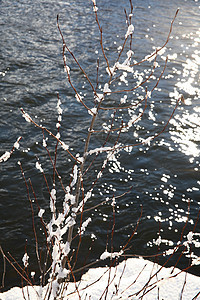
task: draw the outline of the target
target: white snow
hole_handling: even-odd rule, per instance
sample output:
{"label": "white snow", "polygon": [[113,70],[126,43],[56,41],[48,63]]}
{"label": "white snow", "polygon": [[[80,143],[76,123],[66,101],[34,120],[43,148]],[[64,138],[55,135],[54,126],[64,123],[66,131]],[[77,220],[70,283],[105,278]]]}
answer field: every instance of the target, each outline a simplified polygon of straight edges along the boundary
{"label": "white snow", "polygon": [[10,157],[12,153],[14,150],[15,149],[19,149],[20,145],[19,142],[20,141],[22,137],[20,136],[15,143],[14,142],[13,148],[10,152],[6,151],[0,158],[0,163],[3,162],[7,161]]}
{"label": "white snow", "polygon": [[111,147],[99,147],[101,148],[96,148],[92,150],[90,150],[87,154],[91,155],[95,153],[95,154],[104,152],[113,150],[113,148]]}
{"label": "white snow", "polygon": [[66,65],[64,67],[64,71],[68,73],[66,74],[70,74],[70,67]]}
{"label": "white snow", "polygon": [[73,178],[73,179],[71,183],[71,187],[72,187],[76,184],[78,175],[78,168],[76,164],[74,167],[72,178]]}
{"label": "white snow", "polygon": [[50,206],[51,212],[54,212],[55,210],[56,194],[56,189],[53,188],[50,193]]}
{"label": "white snow", "polygon": [[129,60],[130,60],[130,59],[134,54],[134,52],[132,50],[128,50],[130,51],[126,51],[128,52],[126,53]]}
{"label": "white snow", "polygon": [[28,261],[29,257],[27,253],[25,253],[22,259],[22,261],[25,267],[29,266],[28,265]]}
{"label": "white snow", "polygon": [[60,137],[60,135],[59,131],[56,135],[56,137],[59,141]]}
{"label": "white snow", "polygon": [[105,83],[104,87],[103,92],[108,94],[109,95],[111,91],[109,87],[108,83]]}
{"label": "white snow", "polygon": [[157,62],[154,62],[153,65],[154,68],[157,68],[159,66]]}
{"label": "white snow", "polygon": [[150,144],[154,137],[151,136],[147,138],[142,140],[143,145],[144,144],[148,144],[146,145],[150,146]]}
{"label": "white snow", "polygon": [[84,97],[80,96],[77,92],[75,96],[75,97],[78,102],[82,102],[83,98]]}
{"label": "white snow", "polygon": [[0,162],[6,161],[10,158],[11,154],[10,152],[6,151],[0,158]]}
{"label": "white snow", "polygon": [[47,144],[45,139],[43,139],[43,147],[47,147]]}
{"label": "white snow", "polygon": [[69,148],[68,144],[67,146],[63,141],[61,145],[61,146],[64,150],[68,150]]}
{"label": "white snow", "polygon": [[101,254],[100,259],[100,260],[104,260],[108,258],[112,258],[119,257],[123,254],[123,251],[117,252],[115,252],[111,253],[106,250],[106,251]]}
{"label": "white snow", "polygon": [[42,174],[44,172],[42,168],[40,163],[37,161],[36,163],[36,167]]}
{"label": "white snow", "polygon": [[[191,274],[183,272],[176,268],[172,273],[173,267],[169,268],[164,267],[160,270],[160,266],[144,259],[135,258],[131,258],[126,261],[122,261],[116,268],[112,267],[109,271],[108,267],[90,269],[87,273],[83,275],[81,281],[76,284],[78,288],[81,299],[90,300],[88,299],[96,300],[100,299],[106,288],[109,279],[110,283],[108,290],[107,299],[131,299],[133,300],[140,299],[144,292],[143,300],[149,300],[160,299],[171,300],[180,299],[182,288],[183,290],[182,300],[192,299],[200,292],[200,278]],[[4,293],[0,294],[0,300],[23,300],[22,289],[15,287]],[[75,300],[80,299],[76,291],[75,283],[70,283],[67,288],[64,300],[71,299]],[[40,286],[35,286],[33,287],[29,287],[28,291],[31,300],[45,299],[40,295]],[[24,292],[27,300],[27,288],[24,288]],[[124,269],[123,277],[120,280],[120,278]],[[196,300],[200,299],[200,295],[198,295]],[[45,287],[42,294],[45,295]],[[94,283],[90,287],[90,283]],[[139,292],[137,296],[134,294]],[[142,289],[146,286],[147,283],[146,289]],[[186,278],[186,284],[184,284]],[[117,294],[115,293],[117,288]],[[103,298],[105,298],[105,293]]]}
{"label": "white snow", "polygon": [[98,7],[96,5],[96,0],[92,0],[94,7],[93,6],[93,11],[96,13],[98,9]]}
{"label": "white snow", "polygon": [[81,228],[81,230],[79,227],[78,232],[79,233],[83,234],[85,231],[88,225],[92,220],[89,216],[89,218],[87,220],[82,223]]}
{"label": "white snow", "polygon": [[134,32],[134,27],[131,23],[131,25],[129,25],[128,29],[125,35],[125,39],[127,39],[129,35],[133,34]]}
{"label": "white snow", "polygon": [[100,102],[103,98],[104,97],[102,93],[96,93],[96,95],[94,95],[94,99],[98,102]]}
{"label": "white snow", "polygon": [[59,128],[61,126],[60,123],[56,123],[56,128]]}
{"label": "white snow", "polygon": [[27,122],[31,122],[32,119],[31,118],[29,115],[30,114],[28,114],[23,110],[22,118],[23,116]]}
{"label": "white snow", "polygon": [[166,50],[166,47],[161,48],[163,47],[157,47],[157,49],[155,49],[159,52],[158,53],[160,56],[164,54]]}
{"label": "white snow", "polygon": [[57,110],[59,115],[62,115],[63,110],[62,110],[61,106],[60,108],[61,102],[59,98],[57,105]]}
{"label": "white snow", "polygon": [[19,146],[19,141],[20,141],[22,137],[20,136],[14,144],[14,148],[17,149],[19,149],[20,145]]}
{"label": "white snow", "polygon": [[131,67],[123,63],[124,64],[120,64],[118,61],[116,64],[116,67],[121,70],[127,71],[128,72],[133,73],[134,71],[133,67]]}
{"label": "white snow", "polygon": [[193,232],[189,232],[187,236],[188,242],[191,243],[193,238]]}
{"label": "white snow", "polygon": [[38,211],[38,216],[41,218],[43,215],[45,211],[45,210],[40,208],[39,213]]}
{"label": "white snow", "polygon": [[95,108],[93,108],[89,110],[88,111],[89,114],[92,115],[92,116],[97,114],[97,108],[93,107]]}

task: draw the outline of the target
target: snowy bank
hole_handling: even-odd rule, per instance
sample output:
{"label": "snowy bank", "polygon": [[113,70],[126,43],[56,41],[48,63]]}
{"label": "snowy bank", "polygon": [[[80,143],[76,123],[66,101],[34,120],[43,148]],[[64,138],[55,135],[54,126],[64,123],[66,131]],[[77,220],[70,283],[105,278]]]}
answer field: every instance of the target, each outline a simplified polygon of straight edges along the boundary
{"label": "snowy bank", "polygon": [[[65,294],[64,300],[73,299],[95,300],[100,298],[117,300],[118,299],[130,299],[135,300],[140,298],[144,293],[143,300],[156,299],[172,300],[179,299],[185,300],[200,299],[200,277],[195,276],[184,272],[176,268],[173,271],[173,267],[169,268],[165,268],[146,260],[137,258],[131,258],[121,263],[115,268],[93,268],[83,275],[81,281],[76,283],[69,283]],[[0,294],[0,300],[19,300],[24,299],[22,293],[22,289],[15,287],[4,293]],[[41,292],[40,287],[36,286],[34,288],[29,286],[28,291],[31,300],[35,300],[44,299],[45,289]],[[27,296],[27,288],[24,288],[24,295]],[[107,290],[108,283],[109,281],[109,286]],[[105,297],[107,292],[107,297]]]}

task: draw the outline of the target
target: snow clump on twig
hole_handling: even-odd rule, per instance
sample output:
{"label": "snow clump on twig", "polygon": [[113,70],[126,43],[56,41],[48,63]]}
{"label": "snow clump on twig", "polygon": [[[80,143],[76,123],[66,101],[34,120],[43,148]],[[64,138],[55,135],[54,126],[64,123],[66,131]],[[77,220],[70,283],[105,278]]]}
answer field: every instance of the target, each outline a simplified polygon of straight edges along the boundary
{"label": "snow clump on twig", "polygon": [[20,145],[19,146],[19,141],[20,141],[22,137],[20,136],[15,143],[14,142],[13,148],[10,152],[8,151],[5,152],[0,158],[0,163],[3,162],[7,161],[8,160],[15,149],[19,149]]}
{"label": "snow clump on twig", "polygon": [[37,161],[36,163],[36,167],[42,174],[44,172],[42,168],[40,163]]}
{"label": "snow clump on twig", "polygon": [[29,257],[27,253],[25,253],[22,259],[22,261],[24,265],[25,269],[27,267],[29,263],[28,262]]}
{"label": "snow clump on twig", "polygon": [[6,161],[10,158],[11,154],[10,152],[6,151],[0,158],[0,162]]}
{"label": "snow clump on twig", "polygon": [[134,32],[134,27],[131,23],[131,25],[129,25],[128,29],[125,35],[125,39],[127,39],[129,35],[133,34]]}
{"label": "snow clump on twig", "polygon": [[101,254],[100,259],[103,260],[107,259],[108,258],[113,259],[111,258],[120,257],[123,253],[122,249],[120,252],[115,252],[111,253],[106,250],[105,252]]}
{"label": "snow clump on twig", "polygon": [[98,11],[98,7],[96,5],[96,0],[92,0],[94,7],[93,6],[93,11],[96,13]]}

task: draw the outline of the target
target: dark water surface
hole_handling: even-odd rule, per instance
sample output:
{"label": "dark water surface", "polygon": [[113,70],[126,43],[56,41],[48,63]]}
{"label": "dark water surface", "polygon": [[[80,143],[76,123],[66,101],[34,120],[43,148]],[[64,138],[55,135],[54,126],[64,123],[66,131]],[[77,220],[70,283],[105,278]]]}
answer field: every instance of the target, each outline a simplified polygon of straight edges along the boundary
{"label": "dark water surface", "polygon": [[[134,147],[132,152],[120,151],[110,162],[94,190],[94,195],[87,204],[87,208],[115,195],[119,195],[133,188],[128,194],[117,200],[114,242],[114,250],[117,252],[131,234],[140,214],[140,206],[143,205],[143,213],[138,231],[130,245],[129,254],[151,255],[157,253],[156,241],[160,233],[162,250],[172,249],[180,238],[182,230],[187,221],[188,203],[190,203],[190,212],[187,225],[183,234],[183,242],[187,240],[187,234],[194,229],[200,205],[200,158],[200,79],[199,75],[200,55],[200,2],[191,0],[165,1],[151,0],[133,1],[134,6],[133,23],[135,29],[133,41],[134,60],[139,61],[153,51],[153,47],[160,47],[165,43],[172,20],[178,7],[180,8],[166,51],[158,60],[160,66],[153,81],[145,84],[149,90],[154,86],[165,63],[165,56],[169,55],[168,65],[162,80],[152,94],[143,118],[129,130],[120,136],[119,143],[130,145],[161,132],[174,108],[179,94],[183,94],[186,103],[178,106],[175,114],[165,132],[148,145]],[[0,5],[1,23],[0,70],[1,82],[0,139],[1,143],[0,156],[6,151],[10,151],[18,137],[22,136],[20,147],[8,161],[0,164],[0,243],[5,253],[10,252],[20,264],[23,256],[25,244],[27,239],[27,250],[30,257],[30,270],[37,270],[34,257],[35,245],[32,227],[30,207],[24,182],[17,161],[21,161],[26,177],[31,178],[40,206],[48,211],[48,192],[42,176],[34,166],[38,156],[45,171],[50,188],[52,188],[52,168],[46,151],[42,146],[42,132],[22,118],[21,107],[36,121],[56,134],[57,112],[57,92],[59,92],[63,111],[63,119],[60,130],[62,140],[68,144],[73,154],[82,153],[91,118],[87,111],[76,101],[74,92],[69,85],[63,68],[62,51],[62,41],[56,25],[56,17],[59,13],[60,24],[67,43],[94,84],[96,79],[96,61],[100,56],[99,85],[103,86],[107,79],[106,65],[101,52],[99,41],[99,33],[92,7],[92,1],[58,1],[50,0],[21,1],[1,0]],[[104,45],[111,67],[113,65],[127,29],[125,21],[124,7],[129,11],[129,0],[112,1],[100,0],[97,3],[100,22],[103,28]],[[93,250],[88,261],[98,258],[105,249],[108,231],[112,223],[112,208],[110,203],[85,214],[84,218],[93,217],[83,241],[79,259],[81,264],[87,255],[92,233],[97,237],[93,244]],[[73,60],[67,55],[72,82],[85,98],[88,106],[93,108],[93,95],[86,80]],[[200,224],[197,223],[191,246],[192,255],[187,250],[177,265],[181,268],[187,267],[190,259],[196,260],[200,255]],[[65,186],[69,183],[72,163],[66,152],[58,148],[57,167]],[[90,171],[85,176],[85,192],[89,189],[97,174],[94,168],[101,169],[103,157],[98,157]],[[138,79],[140,74],[144,79],[153,63],[146,63],[135,68],[129,83],[133,85]],[[116,127],[120,125],[121,117],[127,123],[133,114],[138,115],[144,107],[144,103],[137,110],[119,111],[115,117]],[[94,129],[104,129],[111,123],[111,111],[101,111]],[[19,279],[12,268],[7,264],[5,283],[7,288],[19,284]],[[135,92],[127,93],[127,99],[123,100],[127,105],[145,96],[144,90],[140,89]],[[102,147],[106,136],[104,132],[91,139],[91,147]],[[105,101],[104,107],[113,107],[124,94],[113,94]],[[48,146],[53,155],[55,141],[49,137]],[[61,208],[63,195],[58,185],[58,202]],[[195,265],[189,270],[199,276],[199,265]],[[112,90],[119,89],[120,85],[113,83]],[[0,257],[0,272],[3,268],[3,261]],[[125,53],[120,62],[127,58]],[[37,212],[34,220],[38,223]],[[116,166],[115,159],[121,162]],[[127,88],[123,81],[121,86]],[[114,134],[110,139],[116,140]],[[177,257],[170,261],[175,263]]]}

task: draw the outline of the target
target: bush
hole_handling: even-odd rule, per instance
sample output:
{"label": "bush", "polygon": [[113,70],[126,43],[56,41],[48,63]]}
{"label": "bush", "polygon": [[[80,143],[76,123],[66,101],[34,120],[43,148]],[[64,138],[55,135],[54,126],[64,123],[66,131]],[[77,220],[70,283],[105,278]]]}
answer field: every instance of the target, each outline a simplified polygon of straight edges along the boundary
{"label": "bush", "polygon": [[[123,193],[119,194],[115,185],[108,190],[108,196],[100,194],[103,200],[95,202],[98,187],[111,182],[113,176],[120,176],[121,171],[128,174],[131,179],[132,170],[123,167],[120,159],[124,156],[128,163],[128,155],[139,147],[149,147],[166,129],[178,106],[184,99],[182,95],[178,95],[177,101],[160,130],[155,127],[149,132],[144,132],[141,127],[141,136],[136,138],[132,143],[127,143],[128,137],[146,116],[152,96],[162,78],[166,68],[168,57],[163,64],[159,61],[160,57],[166,50],[178,11],[178,9],[171,23],[165,43],[160,47],[155,47],[155,51],[140,61],[135,60],[132,48],[134,44],[133,7],[131,0],[129,14],[125,9],[126,25],[122,44],[115,55],[111,54],[115,59],[111,65],[110,53],[104,44],[104,36],[100,21],[96,1],[92,0],[93,4],[93,9],[99,35],[98,41],[100,45],[101,52],[96,62],[96,69],[86,72],[82,65],[81,59],[77,59],[75,54],[66,41],[61,28],[59,16],[57,18],[57,24],[62,43],[62,54],[64,69],[70,87],[74,95],[74,100],[79,106],[77,113],[82,118],[88,115],[83,130],[85,137],[84,146],[80,145],[80,141],[75,141],[78,145],[78,151],[74,151],[71,145],[62,139],[61,130],[63,111],[60,97],[57,93],[57,113],[56,132],[40,124],[21,107],[21,112],[26,121],[33,124],[42,134],[42,144],[47,154],[52,170],[53,175],[49,184],[49,176],[46,172],[47,158],[36,158],[35,168],[41,173],[45,183],[45,189],[50,203],[42,205],[30,178],[27,179],[21,161],[18,162],[26,187],[31,210],[33,230],[35,241],[35,250],[38,264],[39,274],[37,279],[33,271],[29,270],[29,256],[26,245],[22,260],[23,266],[16,262],[12,256],[6,255],[1,248],[4,259],[8,261],[21,276],[22,284],[31,285],[38,283],[42,289],[37,291],[38,297],[42,299],[61,299],[67,292],[67,283],[71,280],[76,283],[81,274],[93,265],[102,262],[106,259],[110,261],[108,271],[120,261],[128,256],[130,244],[137,232],[142,216],[143,207],[137,207],[138,220],[134,220],[134,227],[117,252],[114,240],[114,235],[116,227],[116,217],[117,203],[121,197],[126,197],[132,188],[128,182],[123,188]],[[105,251],[97,258],[80,266],[79,255],[83,254],[81,247],[82,240],[88,226],[92,226],[92,220],[95,209],[105,206],[110,216],[110,224],[108,228],[107,243],[105,240]],[[180,245],[164,251],[160,251],[161,235],[155,241],[159,251],[153,256],[157,261],[160,256],[169,255],[163,266],[179,251],[177,262],[181,258],[186,248],[190,249],[190,244],[196,224],[189,234],[186,243],[182,243],[185,226],[184,225],[180,239]],[[65,175],[61,175],[57,166],[60,151],[64,151],[68,160],[69,177],[67,185]],[[5,152],[0,158],[0,162],[7,161],[18,147],[22,138],[20,135],[10,152]],[[105,299],[112,280],[108,279],[105,284]],[[136,69],[141,67],[148,68],[146,76]],[[96,82],[90,77],[92,73],[96,73]],[[84,253],[86,259],[92,249],[89,245],[88,253]],[[92,237],[92,241],[98,238],[98,231]],[[156,277],[159,271],[152,275],[151,279]],[[74,112],[70,109],[68,118]],[[52,146],[55,142],[55,147],[52,154]],[[79,294],[78,284],[75,291]],[[88,94],[83,94],[86,88]],[[42,224],[42,234],[39,230]],[[88,239],[86,234],[86,241],[91,244]],[[76,130],[72,123],[72,130]],[[40,181],[41,176],[37,176]]]}

